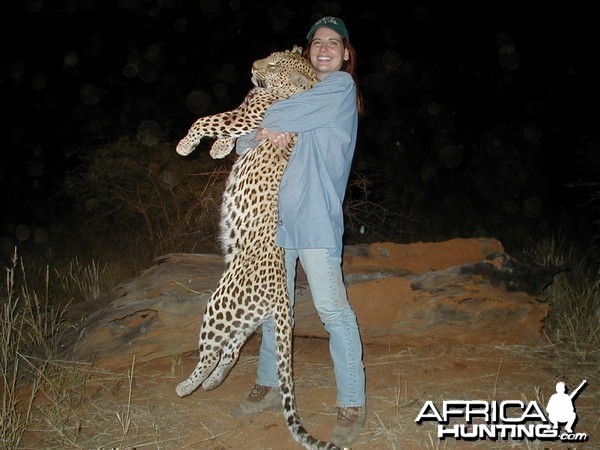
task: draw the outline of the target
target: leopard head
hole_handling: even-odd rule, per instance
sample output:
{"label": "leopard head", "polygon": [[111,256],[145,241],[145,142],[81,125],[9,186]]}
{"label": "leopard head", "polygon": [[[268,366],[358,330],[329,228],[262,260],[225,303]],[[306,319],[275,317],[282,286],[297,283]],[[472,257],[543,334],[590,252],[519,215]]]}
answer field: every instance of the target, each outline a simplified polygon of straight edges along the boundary
{"label": "leopard head", "polygon": [[280,97],[286,97],[293,94],[313,87],[318,81],[315,70],[309,61],[302,56],[302,47],[294,46],[293,50],[288,50],[280,52],[275,52],[263,59],[258,60],[253,63],[252,70],[252,82],[256,86],[265,88],[275,93]]}

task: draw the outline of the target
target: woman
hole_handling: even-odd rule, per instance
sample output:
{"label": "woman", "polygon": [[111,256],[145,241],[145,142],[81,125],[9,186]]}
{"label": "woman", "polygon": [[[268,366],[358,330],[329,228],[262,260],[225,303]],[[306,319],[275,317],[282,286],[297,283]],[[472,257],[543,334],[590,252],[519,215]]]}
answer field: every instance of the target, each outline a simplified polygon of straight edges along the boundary
{"label": "woman", "polygon": [[[365,421],[365,376],[362,361],[362,345],[355,315],[348,302],[341,269],[342,239],[344,228],[342,206],[356,142],[358,115],[361,103],[354,80],[355,52],[349,41],[349,35],[343,20],[333,17],[325,17],[316,22],[311,28],[307,36],[309,42],[305,54],[315,68],[320,81],[314,88],[273,104],[267,111],[259,129],[237,140],[238,153],[255,146],[263,137],[280,146],[288,145],[291,131],[298,133],[298,139],[281,182],[279,197],[279,222],[276,243],[285,249],[285,260],[288,288],[293,306],[296,268],[298,258],[306,274],[314,303],[319,316],[330,336],[330,348],[338,391],[337,398],[337,421],[330,440],[341,447],[348,447],[355,441]],[[274,326],[272,321],[264,324],[259,360],[257,381],[248,398],[235,408],[233,414],[237,417],[251,417],[265,410],[281,408],[276,362]]]}

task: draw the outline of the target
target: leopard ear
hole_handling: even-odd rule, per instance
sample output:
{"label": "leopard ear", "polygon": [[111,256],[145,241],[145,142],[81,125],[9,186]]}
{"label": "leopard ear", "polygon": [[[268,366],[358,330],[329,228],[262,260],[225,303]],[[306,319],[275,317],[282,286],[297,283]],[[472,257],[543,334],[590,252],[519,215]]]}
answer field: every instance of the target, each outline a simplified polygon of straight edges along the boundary
{"label": "leopard ear", "polygon": [[305,75],[299,72],[294,72],[290,77],[291,84],[296,87],[305,88],[309,85],[309,78]]}
{"label": "leopard ear", "polygon": [[291,51],[292,53],[296,53],[300,55],[302,55],[303,48],[299,46],[295,45]]}

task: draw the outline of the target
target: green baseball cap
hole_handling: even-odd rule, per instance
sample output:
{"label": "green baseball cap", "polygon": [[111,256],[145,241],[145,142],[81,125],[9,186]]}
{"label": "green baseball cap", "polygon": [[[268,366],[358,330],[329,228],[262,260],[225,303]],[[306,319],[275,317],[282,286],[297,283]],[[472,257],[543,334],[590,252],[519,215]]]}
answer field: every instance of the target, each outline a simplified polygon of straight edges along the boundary
{"label": "green baseball cap", "polygon": [[327,16],[320,19],[313,24],[310,30],[307,35],[307,40],[311,39],[318,28],[325,27],[329,28],[335,31],[343,38],[349,41],[349,33],[342,19],[335,17]]}

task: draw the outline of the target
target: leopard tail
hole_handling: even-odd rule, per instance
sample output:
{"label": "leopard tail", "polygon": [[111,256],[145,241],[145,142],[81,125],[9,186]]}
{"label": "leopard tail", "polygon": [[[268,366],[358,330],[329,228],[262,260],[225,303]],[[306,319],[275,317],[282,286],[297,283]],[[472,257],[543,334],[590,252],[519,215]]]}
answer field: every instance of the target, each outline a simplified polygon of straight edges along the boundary
{"label": "leopard tail", "polygon": [[[323,449],[336,450],[340,448],[332,443],[318,440],[309,434],[302,424],[296,406],[294,391],[294,383],[292,375],[292,334],[291,311],[286,312],[276,311],[275,316],[277,343],[277,350],[279,381],[285,418],[287,426],[294,440],[299,443],[305,448],[310,450]],[[286,301],[287,305],[290,303]]]}

